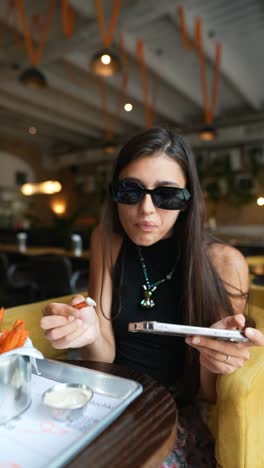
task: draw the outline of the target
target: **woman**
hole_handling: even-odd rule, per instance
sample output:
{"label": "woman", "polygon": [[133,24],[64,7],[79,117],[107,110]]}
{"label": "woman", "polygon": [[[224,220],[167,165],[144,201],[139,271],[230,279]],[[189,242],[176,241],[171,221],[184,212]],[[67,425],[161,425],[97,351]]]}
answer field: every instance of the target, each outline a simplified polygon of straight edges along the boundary
{"label": "woman", "polygon": [[[177,446],[166,466],[172,466],[177,461],[178,466],[215,466],[210,437],[193,401],[198,390],[206,400],[216,401],[216,374],[232,373],[249,359],[249,344],[235,344],[202,337],[189,337],[185,339],[178,337],[129,333],[128,322],[148,320],[232,329],[245,327],[244,311],[247,302],[248,284],[248,269],[246,261],[239,251],[205,235],[203,224],[204,212],[203,199],[192,154],[187,145],[173,132],[160,128],[153,128],[131,139],[120,152],[113,169],[111,188],[108,195],[101,225],[93,232],[91,243],[89,294],[97,301],[97,306],[77,311],[68,304],[49,304],[45,309],[41,324],[49,341],[56,349],[80,347],[84,358],[92,360],[120,363],[151,375],[169,388],[175,395],[180,412],[180,426]],[[264,345],[264,338],[260,331],[248,327],[245,332],[253,345]],[[74,297],[72,304],[78,303],[82,298]]]}

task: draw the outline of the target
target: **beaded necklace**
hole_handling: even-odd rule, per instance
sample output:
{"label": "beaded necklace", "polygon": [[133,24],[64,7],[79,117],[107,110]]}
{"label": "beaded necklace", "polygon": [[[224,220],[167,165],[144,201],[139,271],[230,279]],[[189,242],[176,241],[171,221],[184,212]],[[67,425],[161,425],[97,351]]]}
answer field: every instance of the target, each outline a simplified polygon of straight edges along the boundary
{"label": "beaded necklace", "polygon": [[155,303],[152,298],[154,292],[160,284],[164,283],[165,281],[169,281],[172,277],[176,267],[176,263],[171,270],[165,277],[160,280],[153,283],[150,283],[144,259],[143,257],[141,248],[137,245],[137,250],[139,258],[142,268],[144,276],[145,282],[146,283],[142,285],[144,292],[144,298],[141,300],[140,305],[145,308],[151,308],[155,306]]}

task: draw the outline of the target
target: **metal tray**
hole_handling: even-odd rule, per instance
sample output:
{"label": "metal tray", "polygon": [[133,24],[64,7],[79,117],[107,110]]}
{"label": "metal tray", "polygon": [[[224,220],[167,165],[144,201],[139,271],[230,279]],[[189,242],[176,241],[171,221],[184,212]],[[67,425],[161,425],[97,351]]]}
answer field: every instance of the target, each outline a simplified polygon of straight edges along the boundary
{"label": "metal tray", "polygon": [[[86,446],[115,420],[136,397],[141,393],[143,389],[141,384],[133,380],[115,376],[94,370],[52,360],[42,359],[44,360],[37,360],[37,366],[39,377],[34,370],[33,381],[43,380],[42,377],[57,382],[68,383],[82,383],[87,385],[94,391],[94,405],[100,402],[98,409],[99,416],[95,418],[94,423],[84,424],[82,428],[78,427],[78,436],[72,439],[70,443],[65,443],[58,453],[58,436],[50,434],[50,443],[44,439],[43,435],[37,436],[35,441],[32,435],[30,440],[26,439],[28,434],[21,436],[23,427],[23,419],[30,418],[30,410],[35,419],[43,418],[44,410],[39,403],[34,402],[34,392],[33,390],[32,406],[19,420],[9,427],[0,429],[0,436],[4,436],[2,440],[12,441],[18,451],[20,442],[22,451],[22,445],[28,443],[34,450],[39,445],[43,455],[30,462],[31,468],[38,468],[42,466],[49,468],[58,468],[63,466],[71,460],[80,450]],[[110,404],[106,414],[100,412],[105,402],[114,401],[113,405]],[[0,462],[6,463],[7,459],[2,457],[6,454],[1,449],[0,454]],[[97,407],[92,407],[93,415],[97,412]],[[44,446],[49,448],[49,456],[46,454]],[[28,466],[29,461],[24,464],[21,466]],[[54,455],[51,451],[54,444]],[[32,426],[30,426],[32,434],[34,434]],[[72,430],[76,430],[75,426]],[[64,426],[59,426],[63,429]]]}

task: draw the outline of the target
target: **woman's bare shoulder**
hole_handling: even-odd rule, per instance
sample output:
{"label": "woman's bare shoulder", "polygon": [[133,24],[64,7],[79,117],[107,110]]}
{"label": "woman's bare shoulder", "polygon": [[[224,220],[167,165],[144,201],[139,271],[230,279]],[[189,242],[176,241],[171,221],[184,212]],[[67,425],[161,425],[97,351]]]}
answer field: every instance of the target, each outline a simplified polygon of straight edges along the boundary
{"label": "woman's bare shoulder", "polygon": [[212,261],[221,264],[221,263],[225,264],[225,265],[229,263],[234,264],[234,263],[240,266],[247,266],[246,260],[243,254],[236,248],[230,245],[224,243],[218,242],[214,242],[210,244],[208,250],[209,254]]}

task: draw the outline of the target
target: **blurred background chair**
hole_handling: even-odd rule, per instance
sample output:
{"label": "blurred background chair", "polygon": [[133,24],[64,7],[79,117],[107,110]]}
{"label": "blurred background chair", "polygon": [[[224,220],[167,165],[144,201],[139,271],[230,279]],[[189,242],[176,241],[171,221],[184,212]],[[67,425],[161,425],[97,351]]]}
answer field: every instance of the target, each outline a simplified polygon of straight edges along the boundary
{"label": "blurred background chair", "polygon": [[11,263],[7,255],[1,252],[0,257],[0,306],[9,307],[33,302],[36,298],[37,286],[33,278],[29,267],[27,263],[23,264],[24,263],[15,264],[17,263]]}
{"label": "blurred background chair", "polygon": [[[35,283],[36,282],[38,289],[38,300],[42,300],[58,296],[62,296],[75,293],[87,289],[88,281],[87,271],[82,272],[81,270],[73,271],[71,262],[68,258],[60,256],[40,256],[32,259],[32,272]],[[83,283],[86,286],[83,288]]]}

